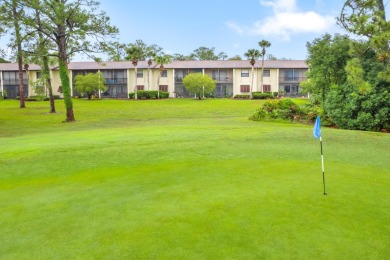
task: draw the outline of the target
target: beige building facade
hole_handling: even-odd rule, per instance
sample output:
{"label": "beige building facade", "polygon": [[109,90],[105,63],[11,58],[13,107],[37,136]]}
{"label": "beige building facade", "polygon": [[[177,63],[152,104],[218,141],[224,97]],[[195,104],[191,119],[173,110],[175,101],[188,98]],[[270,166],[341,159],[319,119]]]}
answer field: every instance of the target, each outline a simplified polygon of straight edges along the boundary
{"label": "beige building facade", "polygon": [[[295,96],[300,95],[300,82],[306,79],[305,73],[308,68],[303,60],[273,60],[265,61],[263,70],[261,66],[261,61],[256,61],[253,69],[248,60],[238,61],[219,61],[173,61],[169,64],[165,64],[163,69],[160,73],[160,65],[153,63],[149,66],[147,61],[138,61],[137,71],[130,61],[110,62],[72,62],[68,64],[71,81],[71,89],[73,97],[81,95],[74,88],[74,77],[79,74],[84,75],[88,73],[102,72],[105,81],[106,91],[97,94],[102,98],[128,98],[129,93],[139,90],[158,90],[169,92],[170,97],[189,97],[193,95],[187,92],[182,83],[185,76],[191,73],[200,73],[211,76],[216,82],[216,88],[212,96],[217,97],[232,97],[238,95],[249,95],[253,92],[283,92],[288,96]],[[19,94],[19,80],[17,63],[0,63],[0,92],[5,93],[8,98],[16,98]],[[35,82],[41,77],[41,68],[37,65],[31,63],[23,72],[24,96],[38,95]],[[62,96],[62,88],[58,68],[52,67],[50,73],[54,95]]]}

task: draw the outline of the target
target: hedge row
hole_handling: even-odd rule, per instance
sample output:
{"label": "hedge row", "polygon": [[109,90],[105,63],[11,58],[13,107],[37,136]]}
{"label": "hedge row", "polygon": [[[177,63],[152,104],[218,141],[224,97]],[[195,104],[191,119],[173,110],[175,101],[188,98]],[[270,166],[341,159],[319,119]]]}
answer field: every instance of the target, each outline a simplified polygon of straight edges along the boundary
{"label": "hedge row", "polygon": [[[252,99],[272,99],[278,97],[278,92],[252,92]],[[234,98],[239,99],[250,99],[250,95],[248,94],[237,94],[239,95],[235,95]]]}
{"label": "hedge row", "polygon": [[278,92],[253,92],[252,94],[252,98],[255,99],[269,99],[276,98],[278,96]]}
{"label": "hedge row", "polygon": [[[139,90],[141,91],[137,91],[137,99],[157,99],[158,97],[161,99],[170,97],[169,96],[169,92],[157,91],[151,90],[153,91],[149,91]],[[131,93],[129,93],[129,99],[135,99],[135,93],[133,92]]]}

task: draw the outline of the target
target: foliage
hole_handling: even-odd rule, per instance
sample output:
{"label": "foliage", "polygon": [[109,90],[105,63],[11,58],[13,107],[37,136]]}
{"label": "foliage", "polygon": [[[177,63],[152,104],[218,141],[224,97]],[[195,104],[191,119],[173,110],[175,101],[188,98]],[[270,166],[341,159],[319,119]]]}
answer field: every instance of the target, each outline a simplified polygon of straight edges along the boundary
{"label": "foliage", "polygon": [[25,11],[22,4],[21,4],[16,0],[2,0],[0,3],[0,33],[7,32],[11,33],[12,37],[9,45],[16,54],[16,58],[18,65],[18,76],[19,81],[18,82],[20,98],[19,107],[21,108],[25,108],[25,98],[23,82],[23,56],[22,43],[27,33],[24,24],[24,17]]}
{"label": "foliage", "polygon": [[202,73],[189,73],[183,80],[183,84],[188,92],[194,94],[199,98],[197,99],[202,99],[203,96],[213,92],[216,86],[216,82],[211,77],[207,75],[203,75]]}
{"label": "foliage", "polygon": [[388,90],[390,87],[390,83],[382,82],[374,90],[367,93],[365,92],[357,92],[354,86],[350,84],[336,85],[329,94],[329,96],[326,101],[325,106],[329,116],[338,127],[346,129],[373,131],[390,130],[390,94]]}
{"label": "foliage", "polygon": [[246,94],[238,94],[233,97],[236,99],[250,99],[250,95]]}
{"label": "foliage", "polygon": [[223,57],[223,53],[220,53],[220,55],[215,54],[215,49],[214,47],[210,48],[204,47],[203,46],[194,50],[191,54],[192,57],[197,60],[217,60],[221,58],[221,54]]}
{"label": "foliage", "polygon": [[[169,98],[169,92],[158,91],[154,90],[149,91],[139,90],[141,91],[137,91],[137,98],[140,99],[148,99]],[[135,99],[135,94],[136,93],[133,92],[129,93],[129,99]]]}
{"label": "foliage", "polygon": [[250,49],[243,55],[246,56],[250,62],[253,67],[254,65],[256,60],[261,56],[262,56],[259,50],[255,49]]}
{"label": "foliage", "polygon": [[269,92],[253,92],[252,94],[252,98],[255,99],[271,99],[275,97],[274,94],[275,93]]}
{"label": "foliage", "polygon": [[249,118],[250,120],[257,121],[263,120],[278,119],[296,121],[301,121],[302,119],[306,119],[306,111],[297,104],[290,99],[268,99],[262,106],[262,107],[256,110]]}
{"label": "foliage", "polygon": [[105,90],[106,92],[106,87],[104,86],[105,82],[105,80],[102,72],[98,72],[96,73],[89,73],[85,75],[77,75],[74,79],[75,87],[76,91],[84,95],[84,94],[87,95],[88,99],[91,99],[92,95],[96,94],[99,90],[104,92]]}
{"label": "foliage", "polygon": [[105,12],[98,10],[99,2],[90,0],[79,0],[75,1],[59,0],[50,0],[48,1],[36,0],[25,2],[25,9],[34,13],[35,10],[40,12],[40,17],[41,23],[36,23],[36,16],[26,17],[30,20],[27,23],[31,30],[37,31],[41,33],[56,45],[56,55],[58,58],[61,82],[64,97],[64,101],[66,109],[66,118],[65,122],[71,122],[75,121],[72,102],[70,92],[70,81],[68,71],[68,63],[71,57],[77,53],[82,53],[96,60],[99,59],[92,54],[96,52],[104,51],[108,41],[118,33],[118,29],[114,26],[110,26],[110,19]]}
{"label": "foliage", "polygon": [[338,21],[341,26],[349,32],[358,35],[368,37],[370,47],[374,49],[377,55],[378,60],[388,65],[390,62],[390,51],[389,47],[390,29],[390,21],[386,21],[386,12],[384,2],[383,0],[372,0],[368,1],[356,0],[346,0],[340,13]]}
{"label": "foliage", "polygon": [[242,57],[240,55],[237,55],[233,56],[227,59],[230,60],[242,60]]}
{"label": "foliage", "polygon": [[306,44],[308,51],[308,57],[306,61],[308,65],[309,69],[307,73],[308,81],[300,83],[304,92],[308,92],[311,94],[319,94],[320,100],[323,103],[330,88],[334,84],[340,84],[346,81],[346,73],[344,69],[350,57],[349,51],[351,42],[348,36],[338,35],[337,33],[333,38],[330,34],[326,34],[320,38],[317,38],[311,42]]}

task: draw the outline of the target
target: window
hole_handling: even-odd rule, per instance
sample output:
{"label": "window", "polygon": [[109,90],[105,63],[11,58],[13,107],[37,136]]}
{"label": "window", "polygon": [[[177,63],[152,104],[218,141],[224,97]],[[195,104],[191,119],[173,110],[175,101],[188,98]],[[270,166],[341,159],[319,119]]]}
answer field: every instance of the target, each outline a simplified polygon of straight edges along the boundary
{"label": "window", "polygon": [[163,70],[161,76],[162,77],[167,77],[167,70]]}
{"label": "window", "polygon": [[36,78],[39,79],[42,77],[42,73],[40,72],[36,72]]}
{"label": "window", "polygon": [[271,92],[271,85],[263,85],[263,92]]}
{"label": "window", "polygon": [[137,78],[143,78],[143,70],[137,70]]}
{"label": "window", "polygon": [[62,86],[59,86],[57,90],[58,93],[62,93]]}
{"label": "window", "polygon": [[159,85],[159,90],[163,92],[168,92],[168,85]]}
{"label": "window", "polygon": [[270,77],[270,70],[263,70],[263,77]]}
{"label": "window", "polygon": [[290,69],[289,70],[285,70],[285,81],[298,81],[299,76],[299,72],[298,70]]}
{"label": "window", "polygon": [[139,91],[140,90],[144,90],[144,85],[137,85],[137,90]]}
{"label": "window", "polygon": [[241,77],[249,77],[249,70],[246,70],[242,69],[241,72]]}
{"label": "window", "polygon": [[245,93],[251,92],[250,91],[250,85],[240,85],[240,92]]}

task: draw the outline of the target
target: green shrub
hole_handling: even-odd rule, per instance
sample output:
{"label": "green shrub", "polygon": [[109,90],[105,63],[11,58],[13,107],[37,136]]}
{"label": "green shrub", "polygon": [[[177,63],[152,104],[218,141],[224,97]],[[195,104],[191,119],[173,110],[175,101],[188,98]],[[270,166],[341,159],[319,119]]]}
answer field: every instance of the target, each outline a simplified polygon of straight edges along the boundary
{"label": "green shrub", "polygon": [[[161,98],[159,99],[165,98],[169,98],[169,92],[165,92],[154,90],[148,91],[141,90],[137,91],[137,99],[156,99]],[[129,99],[134,99],[135,97],[135,93],[133,92],[131,93],[129,93]]]}
{"label": "green shrub", "polygon": [[265,119],[268,115],[267,111],[262,108],[258,109],[249,117],[249,120],[258,121]]}
{"label": "green shrub", "polygon": [[[36,95],[35,96],[31,96],[27,99],[32,99],[27,101],[42,101],[47,97],[43,95]],[[36,100],[33,100],[34,99]]]}
{"label": "green shrub", "polygon": [[290,99],[279,99],[281,100],[273,99],[268,99],[263,105],[260,109],[256,110],[256,112],[249,119],[256,121],[266,119],[281,119],[286,120],[299,121],[306,117],[304,113],[306,111],[300,107],[296,104]]}
{"label": "green shrub", "polygon": [[270,99],[274,98],[274,97],[273,93],[269,92],[253,92],[252,94],[252,98],[255,99]]}
{"label": "green shrub", "polygon": [[239,95],[235,95],[234,98],[237,99],[249,99],[250,97],[250,95],[246,94],[237,94]]}

